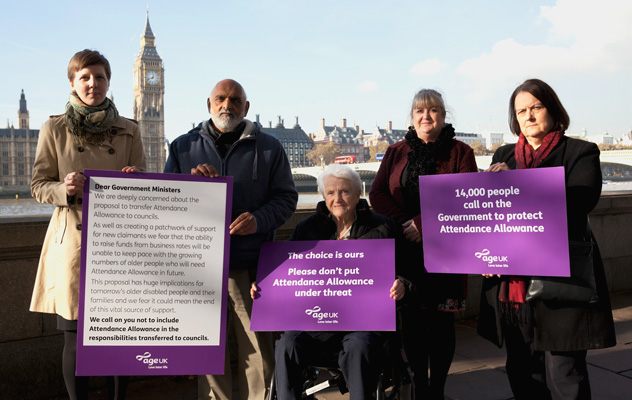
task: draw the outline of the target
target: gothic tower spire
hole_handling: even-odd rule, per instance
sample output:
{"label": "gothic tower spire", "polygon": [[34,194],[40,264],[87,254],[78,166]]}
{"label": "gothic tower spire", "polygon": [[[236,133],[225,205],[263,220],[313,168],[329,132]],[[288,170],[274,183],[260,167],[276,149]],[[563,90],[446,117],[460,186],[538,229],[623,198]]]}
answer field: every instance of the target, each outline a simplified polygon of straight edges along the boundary
{"label": "gothic tower spire", "polygon": [[155,47],[155,37],[151,28],[149,20],[148,11],[147,9],[147,11],[145,29],[143,36],[141,38],[141,47]]}
{"label": "gothic tower spire", "polygon": [[29,113],[27,107],[27,103],[25,97],[24,90],[22,89],[21,95],[19,103],[18,118],[18,129],[29,129]]}
{"label": "gothic tower spire", "polygon": [[164,95],[165,91],[163,62],[157,52],[155,45],[155,37],[151,28],[147,10],[145,29],[141,39],[141,47],[134,66],[134,117],[138,122],[146,157],[148,172],[162,172],[166,159],[166,154],[164,132]]}

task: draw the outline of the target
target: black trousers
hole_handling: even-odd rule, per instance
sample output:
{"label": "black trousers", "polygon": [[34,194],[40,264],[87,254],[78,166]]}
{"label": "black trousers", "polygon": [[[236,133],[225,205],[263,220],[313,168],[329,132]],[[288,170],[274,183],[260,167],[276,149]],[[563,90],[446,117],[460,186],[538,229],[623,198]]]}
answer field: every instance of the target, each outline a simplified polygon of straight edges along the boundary
{"label": "black trousers", "polygon": [[371,399],[377,388],[377,381],[384,358],[384,335],[376,332],[317,332],[287,331],[277,340],[275,348],[275,382],[278,400],[301,399],[302,386],[304,382],[303,373],[304,369],[309,366],[339,366],[345,379],[352,400]]}
{"label": "black trousers", "polygon": [[504,325],[503,330],[507,354],[506,369],[511,388],[516,400],[542,399],[561,400],[591,400],[591,394],[586,361],[587,351],[558,352],[550,351],[533,351],[532,342],[526,341],[520,328],[516,326]]}
{"label": "black trousers", "polygon": [[401,311],[402,318],[404,347],[409,364],[414,373],[414,382],[415,398],[425,400],[429,399],[436,400],[444,400],[444,389],[455,350],[456,339],[453,313],[434,310],[424,310],[419,308],[405,307]]}
{"label": "black trousers", "polygon": [[[66,387],[70,400],[87,400],[89,393],[89,377],[85,376],[76,376],[77,331],[77,320],[67,320],[58,315],[57,318],[57,329],[64,332],[64,347],[62,357],[62,371]],[[122,400],[125,398],[128,380],[128,376],[116,377],[106,377],[107,395],[109,400]]]}

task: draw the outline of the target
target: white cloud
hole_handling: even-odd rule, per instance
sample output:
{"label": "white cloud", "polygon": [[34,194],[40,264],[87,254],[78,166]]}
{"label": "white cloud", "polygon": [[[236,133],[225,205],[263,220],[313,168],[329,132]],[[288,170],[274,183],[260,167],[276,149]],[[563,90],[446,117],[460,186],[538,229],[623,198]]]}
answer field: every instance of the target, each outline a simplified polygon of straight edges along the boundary
{"label": "white cloud", "polygon": [[428,75],[435,74],[447,68],[448,64],[440,62],[437,58],[432,58],[434,59],[429,59],[421,61],[414,65],[410,70],[411,73],[415,75]]}
{"label": "white cloud", "polygon": [[458,73],[479,81],[505,81],[528,75],[538,75],[556,73],[566,73],[574,69],[584,69],[592,67],[598,61],[593,59],[581,60],[576,60],[576,55],[569,49],[544,45],[531,46],[518,43],[513,39],[505,39],[494,44],[490,53],[485,53],[478,57],[464,61],[457,69]]}
{"label": "white cloud", "polygon": [[551,23],[551,32],[562,37],[568,37],[575,38],[579,42],[607,43],[620,41],[629,42],[632,36],[632,30],[629,24],[632,17],[632,2],[617,0],[600,0],[597,4],[592,0],[559,0],[553,7],[543,6],[540,9],[542,17]]}
{"label": "white cloud", "polygon": [[559,0],[554,7],[541,7],[541,17],[548,21],[551,25],[550,31],[552,39],[558,38],[567,38],[573,40],[571,48],[577,59],[584,58],[590,58],[594,60],[592,67],[596,70],[614,72],[630,66],[632,62],[632,11],[632,2],[617,0],[601,0],[597,3],[591,0]]}
{"label": "white cloud", "polygon": [[476,103],[490,97],[494,91],[509,84],[517,84],[520,80],[531,77],[546,78],[576,74],[616,72],[632,66],[632,25],[632,2],[616,0],[600,0],[598,4],[591,0],[559,0],[553,7],[540,7],[540,17],[543,28],[549,28],[547,43],[532,45],[521,44],[512,38],[506,38],[495,43],[489,52],[485,52],[478,57],[463,61],[457,68],[458,73],[468,78],[467,88],[473,92],[466,95],[469,101]]}
{"label": "white cloud", "polygon": [[357,85],[357,89],[361,92],[370,92],[376,90],[378,86],[376,82],[367,80],[362,82]]}

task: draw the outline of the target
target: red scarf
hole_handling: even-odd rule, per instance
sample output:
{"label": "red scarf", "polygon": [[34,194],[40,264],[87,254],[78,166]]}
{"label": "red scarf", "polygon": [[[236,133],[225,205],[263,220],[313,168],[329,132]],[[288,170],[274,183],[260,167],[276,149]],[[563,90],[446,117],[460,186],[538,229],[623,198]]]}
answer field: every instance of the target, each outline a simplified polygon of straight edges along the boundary
{"label": "red scarf", "polygon": [[[515,157],[518,169],[535,168],[547,157],[558,144],[564,134],[562,131],[555,131],[548,134],[544,137],[540,146],[535,150],[527,141],[523,133],[521,133],[515,148]],[[508,276],[506,280],[502,280],[499,295],[499,301],[513,303],[517,307],[526,301],[526,295],[528,279],[521,276]]]}
{"label": "red scarf", "polygon": [[521,133],[515,148],[515,157],[518,169],[536,168],[542,160],[546,158],[558,144],[564,134],[562,131],[554,131],[556,132],[551,132],[544,137],[540,146],[535,150],[527,141],[523,133]]}

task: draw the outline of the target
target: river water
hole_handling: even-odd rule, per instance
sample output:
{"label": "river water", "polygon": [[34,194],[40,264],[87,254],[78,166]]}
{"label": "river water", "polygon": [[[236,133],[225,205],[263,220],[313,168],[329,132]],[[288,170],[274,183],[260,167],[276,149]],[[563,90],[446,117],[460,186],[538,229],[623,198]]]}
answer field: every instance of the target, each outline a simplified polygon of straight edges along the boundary
{"label": "river water", "polygon": [[[25,215],[29,215],[33,216],[38,215],[51,215],[55,207],[54,205],[46,204],[42,204],[31,198],[22,198],[16,199],[12,198],[10,199],[0,199],[0,218],[5,217],[13,217]],[[602,192],[632,191],[632,181],[626,181],[624,182],[609,182],[603,184]],[[319,193],[299,193],[299,205],[314,204],[323,199]]]}
{"label": "river water", "polygon": [[[31,198],[24,198],[16,199],[12,198],[8,199],[0,199],[0,219],[3,217],[13,217],[25,215],[35,216],[39,215],[50,216],[56,206],[49,204],[42,204]],[[299,204],[314,204],[323,199],[319,193],[306,193],[299,195]]]}

